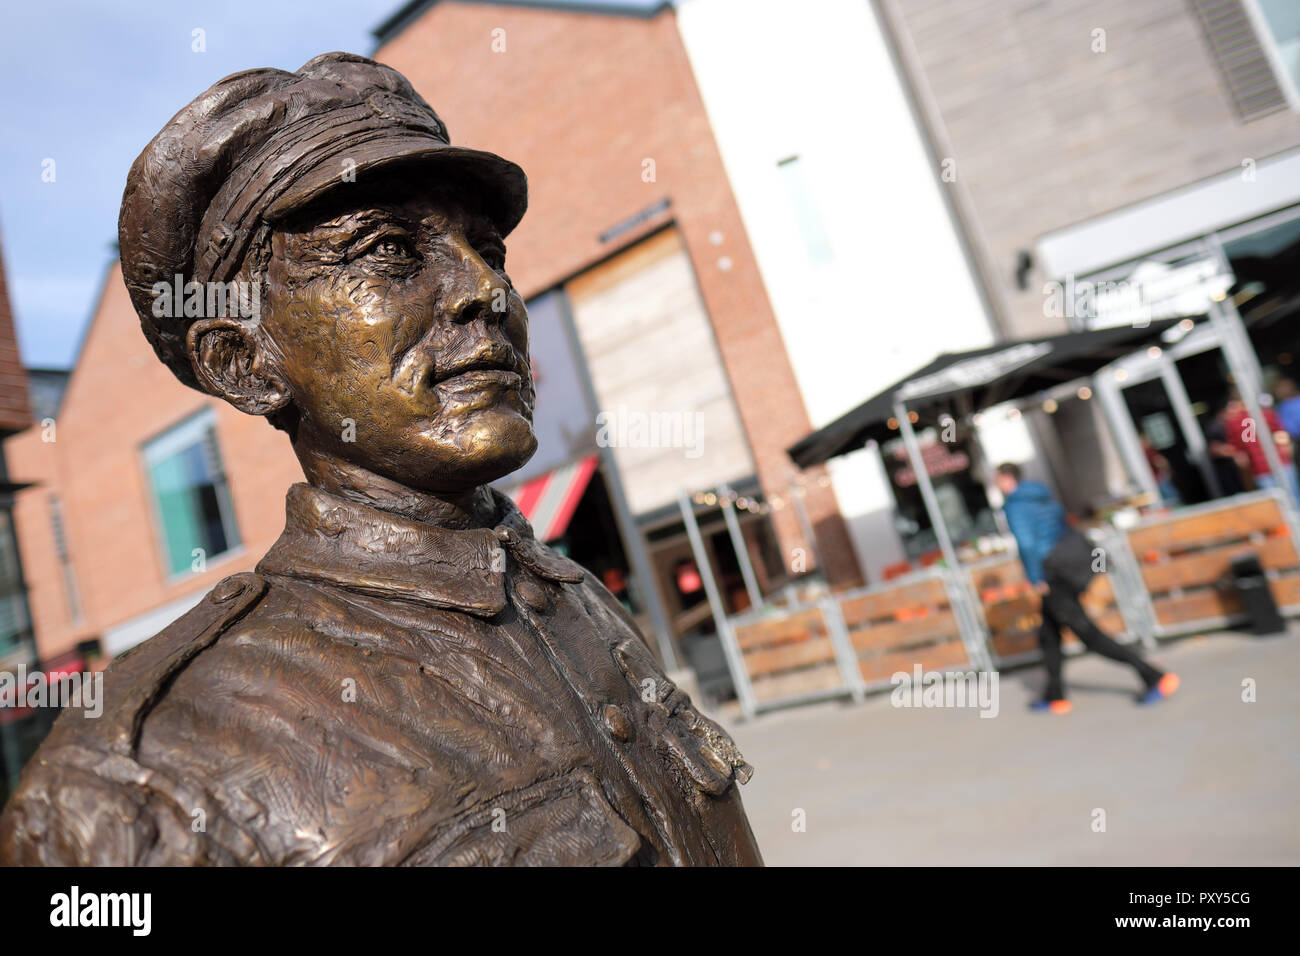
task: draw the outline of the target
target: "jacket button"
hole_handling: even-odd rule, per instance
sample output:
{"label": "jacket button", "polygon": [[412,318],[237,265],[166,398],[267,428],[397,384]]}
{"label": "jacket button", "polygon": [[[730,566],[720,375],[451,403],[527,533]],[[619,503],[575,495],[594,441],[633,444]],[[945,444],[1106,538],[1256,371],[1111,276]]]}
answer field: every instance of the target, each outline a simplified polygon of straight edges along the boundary
{"label": "jacket button", "polygon": [[515,589],[521,601],[534,611],[544,611],[549,607],[550,601],[543,586],[538,582],[528,577],[521,576],[515,580]]}
{"label": "jacket button", "polygon": [[625,742],[631,740],[633,729],[631,720],[625,711],[616,704],[608,704],[604,709],[603,716],[605,727],[614,739]]}

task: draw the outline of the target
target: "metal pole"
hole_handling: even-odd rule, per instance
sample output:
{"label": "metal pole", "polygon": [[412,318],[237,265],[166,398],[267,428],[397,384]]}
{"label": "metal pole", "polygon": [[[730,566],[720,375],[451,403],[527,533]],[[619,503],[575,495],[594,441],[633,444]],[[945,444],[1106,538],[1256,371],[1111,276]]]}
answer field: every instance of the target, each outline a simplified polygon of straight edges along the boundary
{"label": "metal pole", "polygon": [[752,717],[756,711],[756,706],[742,654],[730,630],[725,609],[713,575],[711,564],[696,520],[692,503],[686,490],[682,489],[679,494],[679,506],[697,567],[701,577],[727,661],[732,673],[733,683],[745,717]]}
{"label": "metal pole", "polygon": [[839,598],[827,597],[819,605],[821,609],[842,678],[854,703],[861,703],[865,698],[865,686],[857,651],[850,639]]}
{"label": "metal pole", "polygon": [[914,471],[924,504],[936,534],[941,551],[949,568],[956,569],[960,567],[957,556],[942,514],[914,431],[910,422],[905,404],[897,401],[894,406],[894,415],[899,425],[905,448]]}
{"label": "metal pole", "polygon": [[1160,503],[1160,493],[1149,463],[1143,450],[1135,425],[1121,394],[1122,390],[1112,375],[1098,374],[1092,378],[1094,393],[1100,401],[1111,432],[1132,479],[1151,499],[1154,504]]}
{"label": "metal pole", "polygon": [[[894,413],[929,516],[950,574],[950,578],[956,586],[967,590],[961,579],[964,574],[943,517],[914,431],[911,426],[905,403],[899,401],[894,404]],[[964,620],[967,624],[962,628],[968,653],[973,664],[981,670],[991,670],[992,666],[988,654],[983,625],[965,600],[953,604],[959,623]]]}
{"label": "metal pole", "polygon": [[763,603],[763,598],[740,526],[734,508],[734,490],[724,484],[717,487],[717,493],[732,545],[736,555],[752,608],[759,608]]}
{"label": "metal pole", "polygon": [[790,501],[795,511],[806,544],[811,554],[812,562],[824,579],[826,578],[825,570],[820,561],[816,537],[804,506],[803,501],[805,489],[802,484],[791,485]]}

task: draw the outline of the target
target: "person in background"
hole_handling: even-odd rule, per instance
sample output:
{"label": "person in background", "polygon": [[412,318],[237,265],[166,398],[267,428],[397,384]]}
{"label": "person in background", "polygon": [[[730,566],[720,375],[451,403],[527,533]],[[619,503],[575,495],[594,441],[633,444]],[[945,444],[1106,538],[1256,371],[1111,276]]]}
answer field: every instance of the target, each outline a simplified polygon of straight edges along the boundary
{"label": "person in background", "polygon": [[[1274,396],[1277,403],[1277,412],[1282,425],[1291,440],[1293,458],[1295,458],[1294,451],[1300,440],[1300,391],[1294,379],[1284,376],[1277,383],[1274,390]],[[1300,459],[1293,461],[1293,469],[1300,469]]]}
{"label": "person in background", "polygon": [[1207,443],[1207,449],[1222,495],[1226,497],[1241,493],[1246,490],[1244,476],[1249,470],[1249,458],[1227,441],[1227,432],[1221,417],[1217,415],[1206,420],[1203,429]]}
{"label": "person in background", "polygon": [[1277,413],[1283,427],[1292,440],[1293,447],[1300,439],[1300,391],[1294,379],[1285,376],[1277,382],[1273,393],[1277,403]]}
{"label": "person in background", "polygon": [[1155,448],[1147,434],[1143,432],[1140,437],[1141,445],[1149,466],[1156,481],[1162,504],[1173,507],[1181,503],[1179,493],[1173,479],[1173,470],[1168,460],[1160,451]]}
{"label": "person in background", "polygon": [[[1227,442],[1247,457],[1256,488],[1263,490],[1278,487],[1269,466],[1268,459],[1258,435],[1259,426],[1252,418],[1235,387],[1230,392],[1221,416]],[[1273,436],[1289,489],[1294,500],[1300,501],[1300,481],[1293,466],[1291,443],[1278,412],[1271,407],[1262,408],[1268,430]]]}
{"label": "person in background", "polygon": [[1011,462],[997,467],[994,481],[1004,497],[1003,512],[1017,545],[1026,576],[1042,596],[1042,621],[1039,638],[1048,678],[1043,698],[1033,704],[1034,709],[1057,714],[1068,713],[1072,707],[1066,696],[1062,674],[1061,627],[1069,628],[1090,651],[1133,667],[1144,685],[1139,703],[1153,704],[1173,694],[1179,686],[1178,675],[1154,668],[1133,647],[1121,645],[1105,634],[1090,618],[1079,600],[1096,570],[1091,541],[1068,524],[1065,509],[1042,483],[1022,479],[1021,467]]}

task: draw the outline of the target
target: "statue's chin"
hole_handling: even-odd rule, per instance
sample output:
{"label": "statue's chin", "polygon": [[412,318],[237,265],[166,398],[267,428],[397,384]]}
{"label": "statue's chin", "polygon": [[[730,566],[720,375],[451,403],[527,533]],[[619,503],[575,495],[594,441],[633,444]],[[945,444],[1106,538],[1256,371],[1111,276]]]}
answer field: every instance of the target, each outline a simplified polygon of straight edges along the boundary
{"label": "statue's chin", "polygon": [[455,436],[456,454],[445,457],[454,459],[450,465],[439,470],[444,480],[450,471],[456,475],[458,485],[481,485],[500,479],[519,469],[529,461],[537,449],[537,440],[528,417],[511,408],[498,406],[478,412],[458,430]]}

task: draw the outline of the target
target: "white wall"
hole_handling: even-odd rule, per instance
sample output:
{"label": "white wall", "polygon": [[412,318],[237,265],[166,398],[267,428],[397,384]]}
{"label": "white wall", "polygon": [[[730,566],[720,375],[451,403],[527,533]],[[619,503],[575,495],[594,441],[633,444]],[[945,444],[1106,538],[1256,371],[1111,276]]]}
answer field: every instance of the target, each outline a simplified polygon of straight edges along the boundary
{"label": "white wall", "polygon": [[[934,170],[868,0],[678,0],[677,21],[814,427],[824,425],[939,353],[989,345],[994,339],[941,193],[943,186]],[[877,453],[868,450],[834,461],[830,469],[836,494],[866,573],[877,581],[880,568],[904,557],[890,520],[892,500]],[[789,187],[777,163],[797,154],[832,253],[829,262],[813,262],[809,255]]]}

